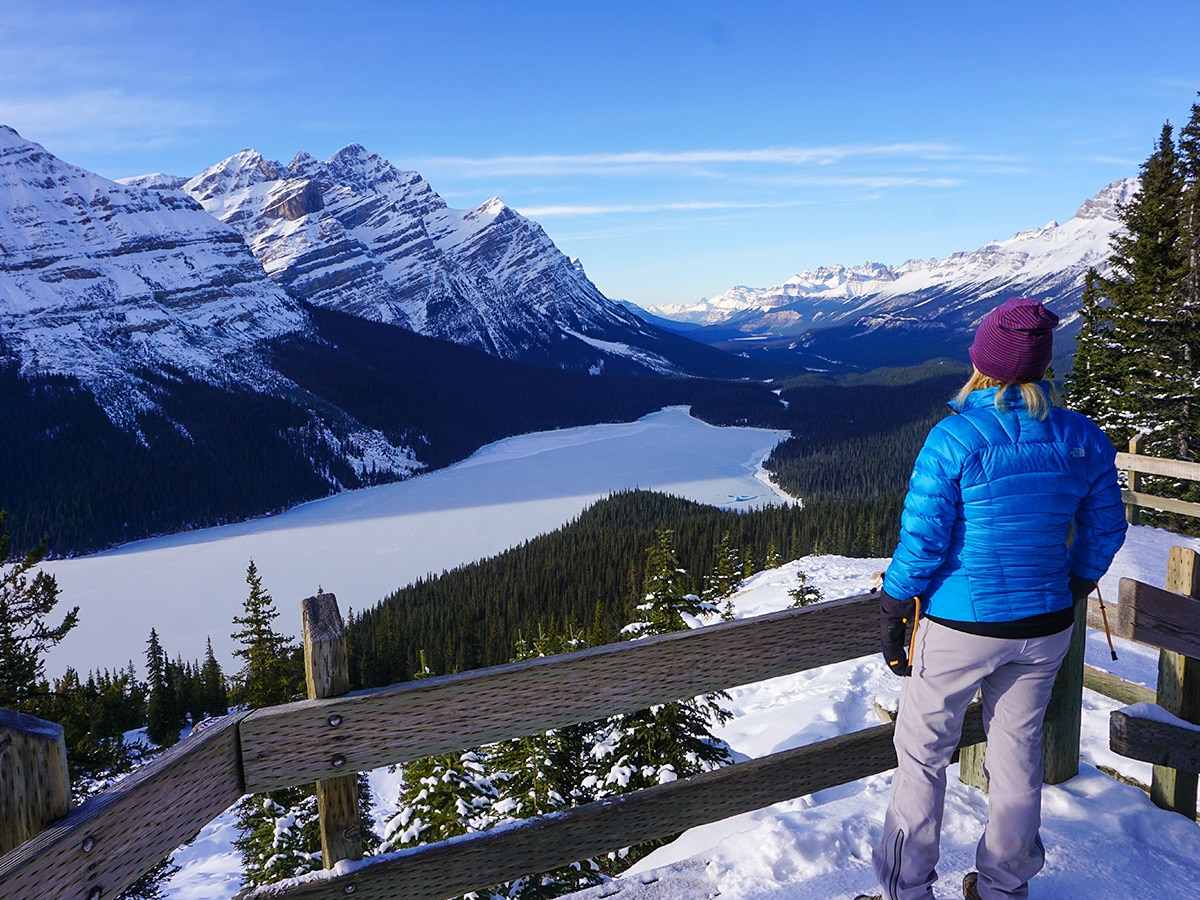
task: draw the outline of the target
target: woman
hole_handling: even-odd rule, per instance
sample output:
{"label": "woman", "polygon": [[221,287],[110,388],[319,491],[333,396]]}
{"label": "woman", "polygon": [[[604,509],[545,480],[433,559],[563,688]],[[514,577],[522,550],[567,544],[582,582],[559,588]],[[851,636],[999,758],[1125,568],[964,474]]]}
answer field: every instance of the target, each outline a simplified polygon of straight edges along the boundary
{"label": "woman", "polygon": [[[1047,383],[1040,382],[1050,361],[1056,316],[1035,299],[1011,298],[981,321],[969,354],[976,370],[951,406],[957,413],[933,427],[915,464],[902,517],[900,540],[883,582],[881,637],[885,659],[895,673],[905,677],[894,739],[898,760],[882,836],[873,854],[874,870],[888,900],[933,900],[948,763],[959,742],[965,709],[981,689],[987,742],[986,767],[989,778],[989,817],[976,853],[976,869],[963,882],[967,900],[1028,897],[1028,881],[1044,866],[1044,851],[1039,836],[1042,777],[1041,739],[1043,718],[1058,669],[1070,643],[1074,604],[1086,598],[1121,546],[1126,527],[1111,443],[1087,417],[1054,406]],[[905,644],[906,623],[919,618],[911,662]]]}

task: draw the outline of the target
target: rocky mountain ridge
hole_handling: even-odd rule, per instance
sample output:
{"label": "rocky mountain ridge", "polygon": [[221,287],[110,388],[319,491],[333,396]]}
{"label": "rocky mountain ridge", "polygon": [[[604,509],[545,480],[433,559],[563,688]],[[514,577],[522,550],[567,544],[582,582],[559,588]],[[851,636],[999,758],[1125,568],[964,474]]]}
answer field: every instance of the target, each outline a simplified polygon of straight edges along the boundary
{"label": "rocky mountain ridge", "polygon": [[128,426],[139,413],[155,407],[156,387],[143,377],[146,370],[182,372],[206,380],[236,378],[262,388],[272,380],[255,349],[264,342],[306,328],[306,318],[298,303],[265,278],[237,232],[212,218],[196,203],[183,195],[147,191],[114,182],[60,160],[7,127],[0,126],[0,191],[6,212],[0,219],[0,347],[23,374],[59,374],[75,377],[96,395],[113,420]]}
{"label": "rocky mountain ridge", "polygon": [[[579,265],[560,252],[540,226],[493,198],[470,210],[452,210],[417,172],[401,170],[358,144],[350,144],[322,163],[303,152],[285,166],[246,149],[177,186],[214,216],[240,232],[268,275],[291,295],[320,306],[480,349],[503,358],[596,372],[681,373],[688,367],[672,359],[673,341],[600,293]],[[158,176],[154,186],[174,184]]]}
{"label": "rocky mountain ridge", "polygon": [[[705,327],[686,332],[693,338],[750,354],[799,353],[810,367],[915,362],[937,353],[962,354],[981,316],[1009,296],[1035,296],[1060,314],[1062,333],[1069,339],[1077,328],[1078,303],[1088,268],[1106,273],[1112,235],[1120,226],[1116,209],[1138,189],[1138,179],[1123,179],[1105,187],[1064,224],[1052,223],[940,259],[910,260],[896,267],[874,262],[852,267],[833,265],[803,272],[778,285],[760,289],[738,286],[714,298],[652,310],[660,316]],[[1060,368],[1069,363],[1071,340],[1062,340],[1056,358]]]}

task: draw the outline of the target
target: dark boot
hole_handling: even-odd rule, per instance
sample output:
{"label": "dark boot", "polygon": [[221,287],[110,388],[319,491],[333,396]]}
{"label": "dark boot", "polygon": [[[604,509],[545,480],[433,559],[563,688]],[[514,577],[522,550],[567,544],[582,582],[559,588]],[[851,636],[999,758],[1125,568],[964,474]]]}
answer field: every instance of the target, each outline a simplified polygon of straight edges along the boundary
{"label": "dark boot", "polygon": [[970,872],[964,877],[963,884],[963,892],[964,900],[982,900],[977,888],[978,876],[978,872]]}

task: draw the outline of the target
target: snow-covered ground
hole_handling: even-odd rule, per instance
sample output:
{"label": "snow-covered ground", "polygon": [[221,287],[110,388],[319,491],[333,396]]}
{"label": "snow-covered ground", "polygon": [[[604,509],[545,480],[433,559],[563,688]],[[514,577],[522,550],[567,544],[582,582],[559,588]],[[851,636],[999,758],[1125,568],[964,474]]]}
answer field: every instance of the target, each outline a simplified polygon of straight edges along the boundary
{"label": "snow-covered ground", "polygon": [[[615,896],[623,900],[723,897],[762,900],[838,900],[876,891],[869,853],[880,832],[890,785],[890,772],[692,830],[645,858],[617,881],[575,895],[581,900]],[[1154,807],[1141,790],[1117,782],[1095,768],[1103,764],[1148,785],[1152,766],[1117,756],[1108,749],[1108,714],[1121,704],[1085,690],[1080,774],[1064,784],[1045,788],[1043,838],[1048,850],[1047,868],[1031,883],[1031,898],[1126,900],[1131,897],[1194,898],[1200,869],[1200,826]],[[901,685],[878,657],[868,657],[732,690],[734,718],[718,732],[739,752],[755,758],[879,724],[874,704],[895,709]],[[805,571],[829,599],[863,592],[888,561],[819,556],[806,558],[749,578],[735,599],[740,615],[754,615],[786,607],[797,569]],[[957,764],[951,767],[937,897],[960,898],[962,876],[973,869],[974,852],[986,815],[986,795],[960,784]],[[1100,589],[1107,602],[1115,602],[1119,576],[1161,585],[1171,544],[1200,548],[1200,541],[1145,527],[1134,528]],[[1151,687],[1157,680],[1157,651],[1117,639],[1118,662],[1112,662],[1103,633],[1089,632],[1086,662]]]}
{"label": "snow-covered ground", "polygon": [[300,506],[280,515],[138,542],[104,553],[45,564],[61,585],[61,608],[80,605],[80,625],[48,655],[46,672],[57,677],[70,665],[81,671],[124,668],[131,659],[141,668],[150,629],[154,627],[170,657],[202,658],[209,636],[222,667],[232,670],[232,618],[240,613],[248,591],[244,576],[251,558],[281,612],[278,628],[296,635],[300,627],[298,602],[321,588],[337,596],[342,609],[368,607],[417,578],[492,555],[564,525],[592,503],[616,490],[649,488],[728,508],[746,508],[787,499],[767,482],[760,463],[787,432],[748,428],[716,428],[689,416],[685,408],[668,408],[633,423],[590,426],[526,435],[488,445],[460,464],[402,482],[346,493]]}

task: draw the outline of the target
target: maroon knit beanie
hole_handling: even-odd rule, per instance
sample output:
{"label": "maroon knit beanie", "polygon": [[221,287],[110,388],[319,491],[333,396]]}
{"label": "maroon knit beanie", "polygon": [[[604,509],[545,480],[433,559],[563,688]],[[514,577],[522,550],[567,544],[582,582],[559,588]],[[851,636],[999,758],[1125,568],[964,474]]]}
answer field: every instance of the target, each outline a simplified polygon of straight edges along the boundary
{"label": "maroon knit beanie", "polygon": [[1037,300],[1026,298],[1012,298],[986,315],[978,327],[969,355],[976,369],[983,375],[1008,383],[1020,383],[1036,381],[1043,377],[1051,359],[1053,343],[1053,330],[1060,318]]}

